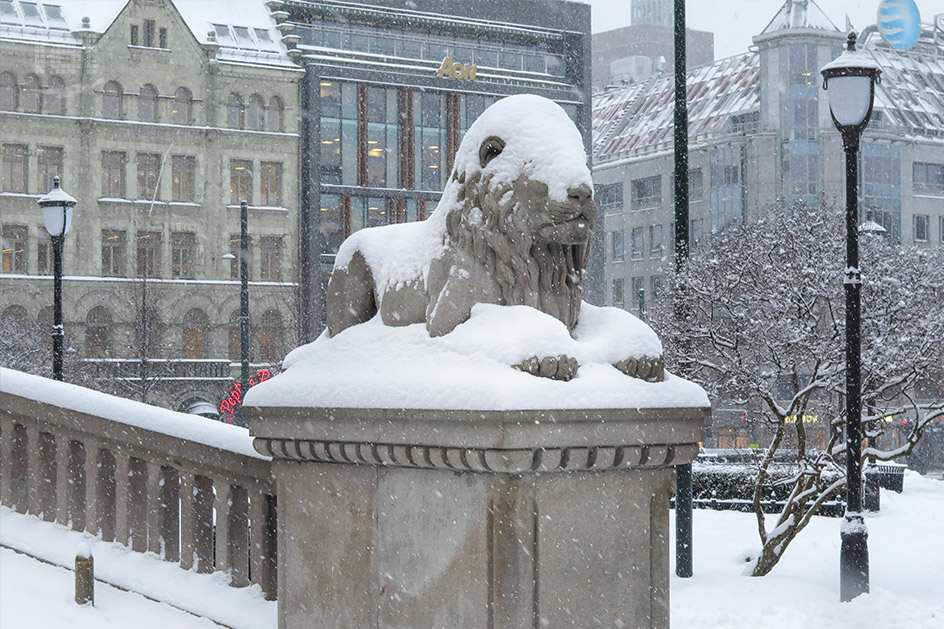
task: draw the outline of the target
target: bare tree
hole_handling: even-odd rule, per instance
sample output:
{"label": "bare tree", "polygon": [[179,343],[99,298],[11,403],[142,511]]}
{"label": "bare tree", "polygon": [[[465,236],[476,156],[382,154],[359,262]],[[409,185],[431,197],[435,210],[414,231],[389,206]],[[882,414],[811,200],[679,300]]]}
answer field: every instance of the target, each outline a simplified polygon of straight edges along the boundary
{"label": "bare tree", "polygon": [[[753,506],[762,548],[747,569],[752,576],[764,576],[775,566],[791,542],[824,503],[841,495],[845,486],[844,445],[844,301],[842,285],[844,234],[840,211],[832,207],[810,208],[801,205],[769,211],[762,220],[736,223],[698,245],[681,273],[673,278],[677,290],[655,305],[654,320],[665,342],[668,362],[705,387],[717,403],[751,410],[771,440],[758,467]],[[890,238],[863,234],[861,255],[863,272],[863,401],[869,415],[863,418],[868,436],[878,438],[885,430],[902,430],[901,419],[907,422],[901,443],[893,449],[865,448],[862,456],[887,460],[910,453],[930,422],[944,418],[940,387],[944,362],[944,253],[903,247]],[[784,482],[792,489],[773,527],[768,529],[760,503],[775,460],[782,460],[788,454],[795,473]],[[682,324],[672,316],[674,307],[688,313]],[[805,418],[818,419],[815,440]],[[891,415],[897,419],[893,425],[882,420]]]}

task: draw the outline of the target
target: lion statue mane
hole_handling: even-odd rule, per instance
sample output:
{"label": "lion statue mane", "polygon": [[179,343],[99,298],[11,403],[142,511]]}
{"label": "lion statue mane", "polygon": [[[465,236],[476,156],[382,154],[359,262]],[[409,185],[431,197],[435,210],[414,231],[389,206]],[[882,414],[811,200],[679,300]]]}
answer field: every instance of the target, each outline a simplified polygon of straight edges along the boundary
{"label": "lion statue mane", "polygon": [[[563,109],[553,101],[534,95],[517,95],[498,100],[471,125],[461,143],[440,202],[427,220],[358,230],[341,245],[326,292],[327,333],[331,336],[374,317],[379,312],[385,325],[396,326],[424,323],[432,337],[446,334],[468,319],[475,303],[531,306],[562,321],[572,332],[578,322],[582,300],[583,273],[587,262],[596,209],[592,196],[592,180],[580,134]],[[567,380],[577,373],[576,360],[565,356],[533,358],[515,366],[532,374]],[[662,356],[642,360],[629,359],[615,365],[626,374],[652,380],[662,380]]]}

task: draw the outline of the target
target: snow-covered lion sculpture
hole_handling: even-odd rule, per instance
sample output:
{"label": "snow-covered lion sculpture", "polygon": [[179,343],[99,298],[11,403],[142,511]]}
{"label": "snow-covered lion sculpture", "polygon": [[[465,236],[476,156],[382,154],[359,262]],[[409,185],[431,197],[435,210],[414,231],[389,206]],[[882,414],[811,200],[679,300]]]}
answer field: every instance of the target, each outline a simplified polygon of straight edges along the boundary
{"label": "snow-covered lion sculpture", "polygon": [[[454,167],[437,208],[426,221],[364,229],[352,235],[340,247],[326,294],[327,325],[329,337],[380,314],[384,324],[395,327],[424,322],[432,337],[445,335],[468,319],[476,303],[533,307],[563,322],[572,333],[577,325],[582,304],[582,284],[596,212],[587,158],[579,132],[559,104],[536,95],[516,95],[497,101],[470,126],[456,154]],[[574,377],[579,366],[573,357],[563,356],[535,356],[515,366],[532,374],[564,380]],[[633,356],[614,363],[624,374],[653,381],[663,380],[663,362],[660,356]]]}

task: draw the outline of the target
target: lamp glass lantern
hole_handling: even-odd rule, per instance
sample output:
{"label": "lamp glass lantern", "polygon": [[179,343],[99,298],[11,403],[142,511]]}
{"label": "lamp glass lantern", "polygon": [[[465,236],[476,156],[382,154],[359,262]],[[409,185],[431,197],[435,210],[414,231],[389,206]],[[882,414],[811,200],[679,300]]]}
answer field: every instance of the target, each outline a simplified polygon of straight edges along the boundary
{"label": "lamp glass lantern", "polygon": [[77,203],[76,199],[66,193],[60,186],[60,179],[57,175],[54,179],[54,186],[51,191],[39,199],[38,203],[42,209],[45,227],[50,236],[61,237],[68,233],[72,223],[73,208]]}
{"label": "lamp glass lantern", "polygon": [[881,70],[876,62],[856,50],[856,35],[853,31],[848,37],[846,49],[838,58],[822,67],[821,71],[833,121],[844,136],[853,133],[857,135],[863,130],[870,120],[874,103],[875,85],[880,82]]}

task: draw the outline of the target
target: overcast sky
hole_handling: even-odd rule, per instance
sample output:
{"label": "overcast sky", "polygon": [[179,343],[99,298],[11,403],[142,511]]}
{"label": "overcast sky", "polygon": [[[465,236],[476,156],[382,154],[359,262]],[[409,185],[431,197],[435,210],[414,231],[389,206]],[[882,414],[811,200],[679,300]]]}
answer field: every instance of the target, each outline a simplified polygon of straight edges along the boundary
{"label": "overcast sky", "polygon": [[[715,33],[715,58],[722,58],[745,52],[751,43],[751,37],[761,32],[783,4],[783,0],[687,0],[686,6],[688,27]],[[859,30],[875,22],[879,0],[816,0],[828,17],[842,30],[845,26],[845,15],[848,14],[853,25]],[[630,0],[583,0],[592,5],[592,29],[596,32],[630,25]],[[940,0],[916,0],[923,23],[931,23],[935,13],[944,13],[944,2]]]}

